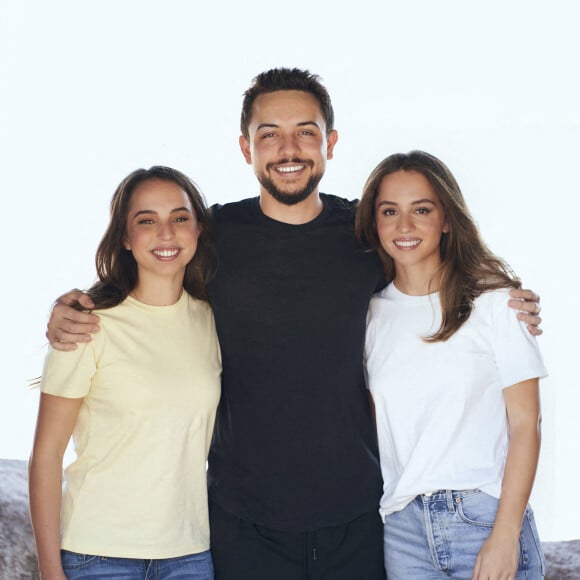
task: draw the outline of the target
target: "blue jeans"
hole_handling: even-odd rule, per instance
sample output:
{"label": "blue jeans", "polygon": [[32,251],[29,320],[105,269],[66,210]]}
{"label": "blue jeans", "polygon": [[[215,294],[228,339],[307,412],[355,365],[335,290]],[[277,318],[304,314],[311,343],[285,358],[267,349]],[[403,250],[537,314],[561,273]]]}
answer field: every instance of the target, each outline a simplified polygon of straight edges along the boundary
{"label": "blue jeans", "polygon": [[65,575],[68,580],[106,580],[213,580],[214,572],[211,554],[209,550],[200,553],[173,558],[148,560],[127,558],[107,557],[74,553],[66,550],[61,550],[61,559]]}
{"label": "blue jeans", "polygon": [[[492,531],[498,506],[498,499],[478,490],[455,491],[444,490],[418,496],[402,510],[386,516],[384,528],[384,548],[385,566],[389,580],[430,579],[452,578],[471,579],[476,558],[482,545]],[[520,538],[520,554],[517,580],[534,580],[544,578],[545,562],[532,511],[528,506],[524,516]]]}

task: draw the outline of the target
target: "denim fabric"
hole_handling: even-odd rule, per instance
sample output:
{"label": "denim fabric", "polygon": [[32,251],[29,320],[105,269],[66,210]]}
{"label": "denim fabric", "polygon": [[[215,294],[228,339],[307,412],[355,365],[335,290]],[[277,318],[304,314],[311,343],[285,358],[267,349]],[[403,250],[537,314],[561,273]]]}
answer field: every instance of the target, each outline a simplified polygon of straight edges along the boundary
{"label": "denim fabric", "polygon": [[[482,545],[492,531],[498,504],[497,499],[479,490],[453,491],[443,491],[418,496],[402,510],[386,516],[384,528],[384,544],[385,566],[389,580],[430,579],[450,578],[471,579],[476,558]],[[517,580],[536,580],[544,577],[545,563],[532,511],[528,506],[524,516],[520,538],[520,554]]]}
{"label": "denim fabric", "polygon": [[77,553],[61,550],[61,559],[64,571],[68,580],[188,580],[213,580],[214,576],[213,564],[210,551],[180,557],[152,560],[96,556]]}

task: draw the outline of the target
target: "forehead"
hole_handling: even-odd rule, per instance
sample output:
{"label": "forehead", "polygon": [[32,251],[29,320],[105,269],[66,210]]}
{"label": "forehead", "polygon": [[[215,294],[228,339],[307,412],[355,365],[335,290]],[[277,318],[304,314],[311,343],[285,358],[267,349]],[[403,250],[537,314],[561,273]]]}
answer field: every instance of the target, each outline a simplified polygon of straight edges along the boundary
{"label": "forehead", "polygon": [[172,181],[155,178],[151,178],[140,183],[135,187],[131,196],[130,205],[132,207],[144,205],[148,205],[152,206],[159,205],[167,205],[191,207],[191,203],[188,195],[179,185]]}
{"label": "forehead", "polygon": [[438,197],[426,176],[417,171],[398,170],[383,177],[379,187],[377,198],[386,198],[396,196],[417,197],[428,199],[438,200]]}
{"label": "forehead", "polygon": [[252,106],[250,121],[250,126],[257,126],[264,123],[279,125],[290,123],[294,124],[309,121],[316,122],[321,128],[325,127],[321,106],[316,97],[308,92],[296,90],[285,90],[260,94],[255,100]]}

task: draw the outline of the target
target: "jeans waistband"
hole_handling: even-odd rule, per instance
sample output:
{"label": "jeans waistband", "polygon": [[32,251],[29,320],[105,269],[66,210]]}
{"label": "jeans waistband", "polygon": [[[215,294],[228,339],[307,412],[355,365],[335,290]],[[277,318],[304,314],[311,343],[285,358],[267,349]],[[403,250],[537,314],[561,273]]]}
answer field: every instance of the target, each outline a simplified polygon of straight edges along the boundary
{"label": "jeans waistband", "polygon": [[448,509],[451,511],[455,511],[455,504],[460,503],[463,497],[476,493],[480,493],[480,490],[476,489],[458,490],[443,489],[425,493],[418,495],[416,499],[421,501],[423,504],[439,502],[443,502],[447,503]]}

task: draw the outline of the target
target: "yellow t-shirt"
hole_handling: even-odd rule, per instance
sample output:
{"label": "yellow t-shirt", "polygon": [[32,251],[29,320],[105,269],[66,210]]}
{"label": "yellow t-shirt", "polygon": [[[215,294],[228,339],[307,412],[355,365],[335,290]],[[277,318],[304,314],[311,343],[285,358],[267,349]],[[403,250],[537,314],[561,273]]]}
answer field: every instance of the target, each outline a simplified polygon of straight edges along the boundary
{"label": "yellow t-shirt", "polygon": [[61,519],[63,549],[81,553],[118,557],[153,559],[176,557],[209,549],[209,531],[206,480],[206,463],[220,391],[221,360],[213,316],[208,304],[193,298],[185,292],[176,304],[168,307],[149,306],[130,297],[114,308],[98,311],[102,328],[89,344],[80,344],[75,352],[49,351],[45,362],[41,390],[48,394],[71,398],[83,398],[73,436],[77,459],[66,469]]}

